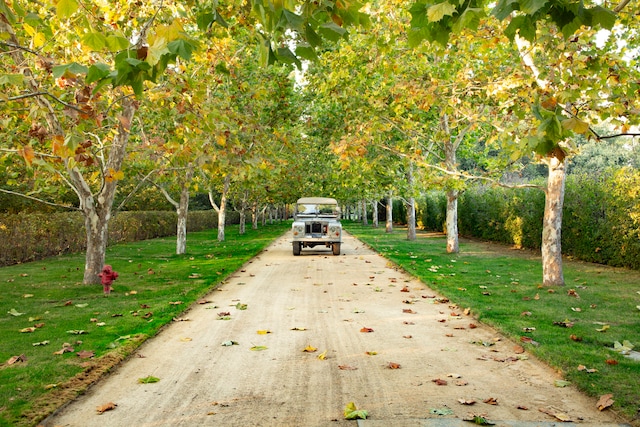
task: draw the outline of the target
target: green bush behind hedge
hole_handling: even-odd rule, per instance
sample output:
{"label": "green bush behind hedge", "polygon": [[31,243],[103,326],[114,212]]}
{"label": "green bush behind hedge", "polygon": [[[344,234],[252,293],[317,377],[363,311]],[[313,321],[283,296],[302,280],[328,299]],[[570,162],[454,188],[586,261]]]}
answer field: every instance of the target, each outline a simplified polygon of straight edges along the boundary
{"label": "green bush behind hedge", "polygon": [[[80,212],[63,212],[42,214],[34,213],[12,214],[0,214],[0,266],[9,265],[36,260],[65,253],[80,252],[86,250],[86,237],[83,217]],[[177,213],[169,211],[122,211],[113,216],[109,224],[109,244],[137,241],[174,235],[176,235]],[[187,227],[188,231],[199,231],[217,227],[217,214],[212,210],[205,211],[189,211]],[[238,215],[234,212],[227,212],[227,223],[238,223]]]}
{"label": "green bush behind hedge", "polygon": [[[640,269],[640,171],[630,168],[609,171],[598,176],[580,174],[567,176],[564,202],[562,236],[562,249],[564,254],[586,261],[636,269]],[[499,187],[476,186],[465,190],[459,198],[459,231],[461,235],[510,244],[524,248],[539,249],[541,245],[542,225],[545,197],[540,189],[511,189]],[[443,193],[431,193],[420,200],[418,217],[423,227],[433,230],[444,231],[446,200]]]}

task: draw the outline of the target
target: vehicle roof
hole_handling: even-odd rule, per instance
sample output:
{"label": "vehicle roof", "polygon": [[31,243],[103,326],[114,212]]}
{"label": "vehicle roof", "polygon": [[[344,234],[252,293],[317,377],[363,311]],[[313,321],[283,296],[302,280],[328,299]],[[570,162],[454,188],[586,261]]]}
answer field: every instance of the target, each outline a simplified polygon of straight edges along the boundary
{"label": "vehicle roof", "polygon": [[300,204],[334,204],[338,205],[336,199],[332,198],[322,197],[305,197],[298,199],[297,203]]}

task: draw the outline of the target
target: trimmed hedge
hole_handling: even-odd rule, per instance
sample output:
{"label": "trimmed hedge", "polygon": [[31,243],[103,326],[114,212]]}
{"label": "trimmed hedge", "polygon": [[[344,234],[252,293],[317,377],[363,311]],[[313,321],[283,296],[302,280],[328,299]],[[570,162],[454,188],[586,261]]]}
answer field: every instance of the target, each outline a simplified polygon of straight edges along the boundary
{"label": "trimmed hedge", "polygon": [[[563,253],[581,260],[640,270],[640,171],[630,167],[606,172],[600,176],[588,175],[568,175],[566,183],[563,216],[562,241]],[[542,223],[545,199],[543,191],[536,189],[513,189],[480,186],[470,188],[461,194],[458,205],[459,231],[461,235],[510,244],[519,247],[539,250],[541,245]],[[419,202],[421,225],[428,229],[443,231],[446,206],[445,195],[441,193],[428,195]]]}
{"label": "trimmed hedge", "polygon": [[[86,249],[86,239],[83,215],[79,212],[65,212],[44,214],[31,213],[17,214],[0,214],[0,266],[9,265],[26,262],[66,253],[81,252]],[[113,216],[109,224],[109,245],[175,235],[176,235],[177,213],[168,211],[122,211]],[[217,214],[212,210],[206,211],[189,211],[187,229],[191,231],[199,231],[217,227]],[[238,223],[237,212],[227,212],[227,223]]]}

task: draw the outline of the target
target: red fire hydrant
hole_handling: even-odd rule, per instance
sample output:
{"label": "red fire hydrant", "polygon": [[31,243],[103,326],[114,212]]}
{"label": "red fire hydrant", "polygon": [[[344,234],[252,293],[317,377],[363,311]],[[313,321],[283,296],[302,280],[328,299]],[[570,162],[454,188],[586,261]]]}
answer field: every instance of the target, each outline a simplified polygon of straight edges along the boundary
{"label": "red fire hydrant", "polygon": [[105,295],[109,295],[112,289],[111,285],[112,285],[113,281],[117,279],[118,273],[112,269],[112,265],[104,265],[102,272],[97,275],[101,278],[101,282],[103,286],[103,290]]}

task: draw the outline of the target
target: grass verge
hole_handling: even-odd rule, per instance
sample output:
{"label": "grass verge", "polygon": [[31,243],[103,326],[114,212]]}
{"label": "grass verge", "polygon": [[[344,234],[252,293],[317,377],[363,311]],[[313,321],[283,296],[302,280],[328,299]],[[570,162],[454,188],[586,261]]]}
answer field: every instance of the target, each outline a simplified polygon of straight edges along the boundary
{"label": "grass verge", "polygon": [[406,240],[406,230],[399,229],[387,234],[383,228],[364,227],[358,224],[345,222],[345,228],[375,250],[461,307],[470,308],[473,315],[523,345],[527,350],[559,371],[567,380],[589,396],[597,397],[611,393],[615,402],[611,409],[635,426],[640,426],[640,360],[634,360],[613,349],[616,343],[630,342],[640,351],[640,272],[587,263],[566,261],[564,265],[565,286],[549,288],[541,286],[542,272],[540,257],[532,253],[510,249],[506,246],[481,242],[461,241],[459,254],[447,254],[444,235],[420,232],[416,241]]}
{"label": "grass verge", "polygon": [[189,234],[186,255],[175,255],[175,238],[163,238],[113,246],[107,250],[107,261],[121,275],[114,283],[114,291],[109,297],[103,296],[102,285],[82,285],[84,254],[67,255],[30,263],[0,268],[0,398],[0,426],[30,426],[36,424],[60,406],[71,400],[132,353],[139,345],[187,310],[189,306],[213,289],[290,227],[290,222],[281,222],[239,235],[237,226],[227,227],[226,242],[217,242],[217,229]]}

